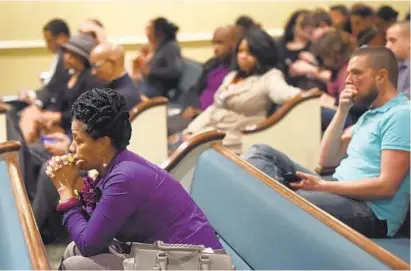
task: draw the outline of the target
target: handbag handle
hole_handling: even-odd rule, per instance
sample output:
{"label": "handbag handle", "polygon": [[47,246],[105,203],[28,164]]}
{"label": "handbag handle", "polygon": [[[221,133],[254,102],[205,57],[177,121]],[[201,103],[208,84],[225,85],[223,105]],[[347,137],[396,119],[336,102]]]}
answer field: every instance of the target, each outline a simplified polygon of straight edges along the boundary
{"label": "handbag handle", "polygon": [[186,251],[196,251],[200,252],[204,250],[205,248],[205,246],[201,245],[181,244],[171,244],[165,243],[161,241],[157,241],[156,244],[160,250],[167,251],[173,250]]}

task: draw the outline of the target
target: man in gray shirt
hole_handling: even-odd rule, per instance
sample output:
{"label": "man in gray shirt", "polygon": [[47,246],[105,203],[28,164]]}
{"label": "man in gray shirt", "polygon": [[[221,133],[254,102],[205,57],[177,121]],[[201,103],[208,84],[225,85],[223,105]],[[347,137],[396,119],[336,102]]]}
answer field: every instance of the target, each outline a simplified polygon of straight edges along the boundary
{"label": "man in gray shirt", "polygon": [[397,87],[398,91],[403,93],[410,98],[410,23],[408,21],[404,22],[396,23],[387,29],[386,38],[386,47],[390,49],[395,55],[397,59],[399,67],[398,83]]}

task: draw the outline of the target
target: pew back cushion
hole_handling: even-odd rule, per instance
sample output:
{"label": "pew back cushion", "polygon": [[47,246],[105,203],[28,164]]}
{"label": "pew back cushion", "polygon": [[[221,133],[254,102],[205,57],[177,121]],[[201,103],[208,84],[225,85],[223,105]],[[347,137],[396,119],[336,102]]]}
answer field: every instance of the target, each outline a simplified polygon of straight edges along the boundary
{"label": "pew back cushion", "polygon": [[241,264],[236,268],[248,266],[252,269],[374,269],[389,269],[372,256],[285,198],[263,183],[253,175],[222,155],[214,149],[208,149],[200,156],[195,172],[191,191],[191,195],[206,215],[228,251],[235,253],[234,264]]}
{"label": "pew back cushion", "polygon": [[178,82],[177,89],[169,92],[171,93],[176,92],[176,94],[171,94],[170,100],[172,108],[180,108],[183,102],[186,95],[189,91],[197,82],[200,77],[202,72],[202,68],[201,64],[195,61],[190,59],[184,58],[183,61],[183,70],[180,77]]}
{"label": "pew back cushion", "polygon": [[403,237],[405,238],[391,238],[377,239],[373,239],[373,241],[379,245],[395,255],[400,258],[404,261],[409,264],[410,262],[410,240],[411,239]]}
{"label": "pew back cushion", "polygon": [[22,228],[15,201],[15,199],[11,184],[7,166],[5,161],[0,161],[0,190],[2,194],[0,197],[0,235],[0,269],[3,270],[12,269],[27,270],[32,268],[28,250]]}

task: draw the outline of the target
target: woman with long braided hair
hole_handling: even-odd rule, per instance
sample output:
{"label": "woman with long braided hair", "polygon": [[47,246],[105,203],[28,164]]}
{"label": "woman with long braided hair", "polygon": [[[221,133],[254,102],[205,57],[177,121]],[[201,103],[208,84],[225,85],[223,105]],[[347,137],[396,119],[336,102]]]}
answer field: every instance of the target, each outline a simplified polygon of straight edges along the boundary
{"label": "woman with long braided hair", "polygon": [[[170,174],[126,149],[131,135],[131,127],[124,97],[112,89],[93,89],[82,94],[73,105],[72,110],[73,119],[72,124],[73,141],[67,155],[53,157],[48,163],[46,172],[59,193],[60,202],[56,209],[63,213],[63,223],[67,228],[73,240],[65,252],[61,268],[66,269],[123,269],[122,263],[129,249],[125,242],[137,242],[152,243],[159,240],[169,243],[201,244],[214,249],[221,248],[214,231],[203,213],[180,184]],[[85,178],[79,197],[74,190],[74,185],[79,177],[79,170],[91,170],[96,169],[99,175],[96,180]]]}

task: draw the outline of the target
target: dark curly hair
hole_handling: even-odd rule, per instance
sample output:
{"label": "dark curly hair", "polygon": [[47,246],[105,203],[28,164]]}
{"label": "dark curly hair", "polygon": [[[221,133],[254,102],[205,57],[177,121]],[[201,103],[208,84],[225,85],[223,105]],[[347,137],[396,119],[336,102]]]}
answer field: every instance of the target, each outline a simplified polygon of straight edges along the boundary
{"label": "dark curly hair", "polygon": [[235,24],[236,26],[240,26],[247,30],[251,28],[251,27],[255,27],[258,26],[258,23],[255,22],[254,19],[248,16],[244,15],[242,15],[236,19]]}
{"label": "dark curly hair", "polygon": [[278,54],[277,47],[273,38],[266,32],[262,29],[258,27],[252,27],[245,33],[243,38],[238,42],[235,53],[238,54],[240,45],[242,40],[246,40],[248,44],[249,51],[256,59],[256,66],[253,70],[246,74],[239,66],[236,57],[235,61],[235,65],[234,69],[237,71],[240,76],[244,78],[254,74],[259,75],[265,74],[268,71],[273,68],[279,68],[279,58]]}
{"label": "dark curly hair", "polygon": [[176,40],[176,35],[179,29],[179,27],[165,18],[163,17],[159,17],[153,20],[153,24],[154,32],[156,36],[163,35],[165,41],[169,41]]}
{"label": "dark curly hair", "polygon": [[397,21],[398,14],[399,13],[390,6],[381,6],[377,11],[375,15],[380,18],[387,22],[393,22]]}
{"label": "dark curly hair", "polygon": [[364,4],[359,4],[355,6],[354,6],[351,11],[351,15],[356,15],[362,18],[371,17],[375,15],[375,13],[372,7],[369,6]]}
{"label": "dark curly hair", "polygon": [[131,124],[129,120],[129,113],[127,109],[124,96],[109,88],[101,89],[96,88],[85,92],[75,101],[72,107],[72,111],[73,119],[83,122],[86,126],[86,133],[94,139],[97,139],[106,136],[110,138],[113,145],[117,150],[125,149],[129,143],[131,135]]}

